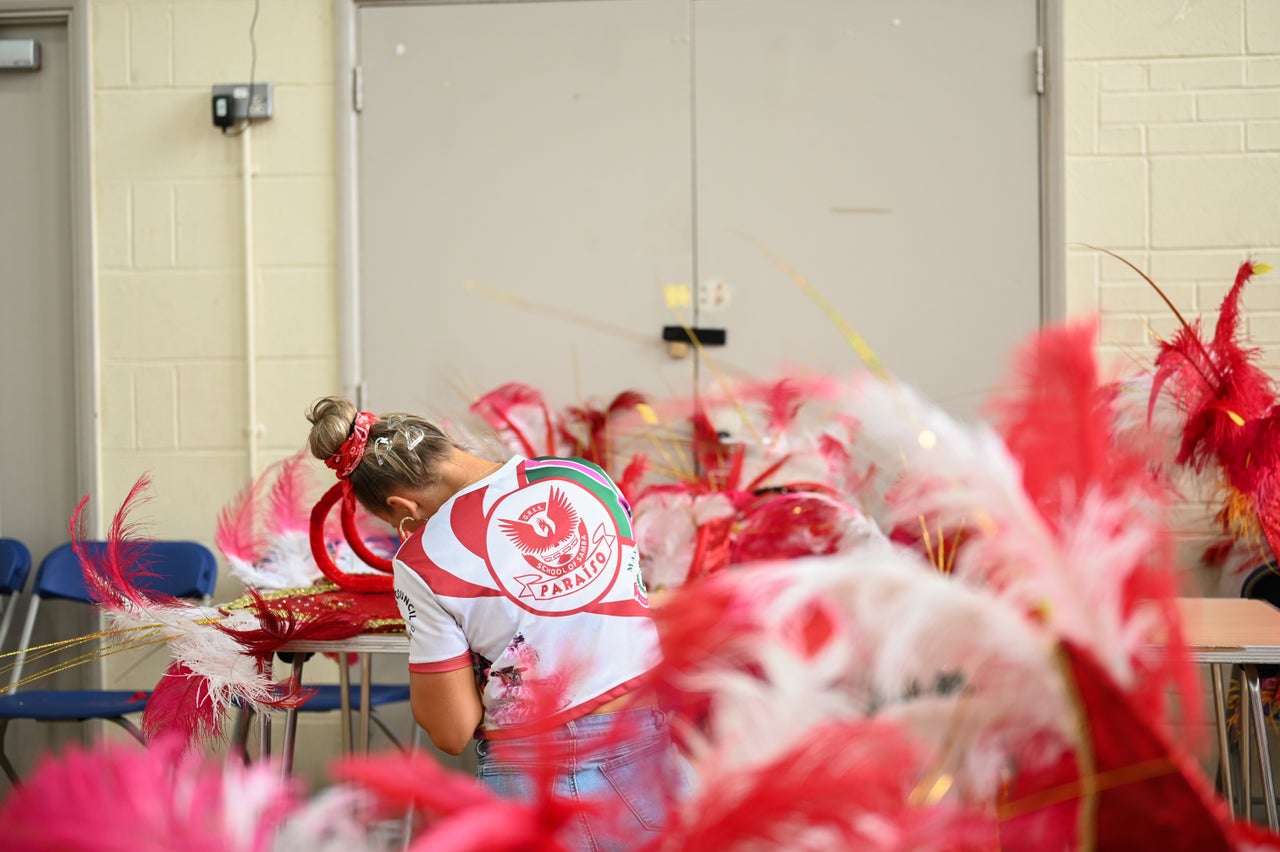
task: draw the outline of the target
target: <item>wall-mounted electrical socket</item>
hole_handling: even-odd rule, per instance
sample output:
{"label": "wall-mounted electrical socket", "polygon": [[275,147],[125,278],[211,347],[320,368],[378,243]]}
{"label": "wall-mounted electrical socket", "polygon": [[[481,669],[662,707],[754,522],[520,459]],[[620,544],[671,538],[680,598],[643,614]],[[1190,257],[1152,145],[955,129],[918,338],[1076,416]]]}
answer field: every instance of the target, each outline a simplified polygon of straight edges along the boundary
{"label": "wall-mounted electrical socket", "polygon": [[250,84],[244,84],[218,84],[213,86],[213,121],[216,126],[225,127],[242,120],[258,120],[272,118],[274,110],[272,83],[254,83],[250,93]]}

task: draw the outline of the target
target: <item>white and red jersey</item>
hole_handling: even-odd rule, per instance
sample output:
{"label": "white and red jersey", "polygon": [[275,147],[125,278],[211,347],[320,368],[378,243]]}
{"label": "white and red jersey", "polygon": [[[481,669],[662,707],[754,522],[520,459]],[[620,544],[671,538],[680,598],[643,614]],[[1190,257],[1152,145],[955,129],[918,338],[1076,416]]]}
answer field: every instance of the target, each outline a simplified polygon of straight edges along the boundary
{"label": "white and red jersey", "polygon": [[[519,737],[578,717],[631,690],[659,660],[657,633],[651,620],[627,503],[602,468],[580,459],[514,458],[497,471],[458,492],[399,549],[394,561],[395,593],[410,640],[410,672],[447,672],[475,664],[481,673],[485,737]],[[536,710],[529,702],[529,687],[535,687],[542,706]],[[557,702],[554,708],[545,707],[549,697]]]}

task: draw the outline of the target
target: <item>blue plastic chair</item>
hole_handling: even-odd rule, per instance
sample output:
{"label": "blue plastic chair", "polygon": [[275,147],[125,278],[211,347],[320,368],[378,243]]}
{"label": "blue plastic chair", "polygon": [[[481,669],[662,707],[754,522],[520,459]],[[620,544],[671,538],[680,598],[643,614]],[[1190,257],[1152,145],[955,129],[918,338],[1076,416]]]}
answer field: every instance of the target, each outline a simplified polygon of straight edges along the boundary
{"label": "blue plastic chair", "polygon": [[[404,745],[385,721],[377,712],[376,708],[394,703],[407,702],[411,699],[408,684],[381,684],[375,683],[370,685],[370,721],[378,727],[392,744],[403,750]],[[305,687],[317,691],[298,708],[300,712],[329,712],[341,709],[341,686],[334,684],[310,684]],[[350,708],[354,711],[359,711],[361,706],[360,689],[358,684],[349,685]]]}
{"label": "blue plastic chair", "polygon": [[[13,784],[18,782],[18,777],[3,748],[9,721],[28,718],[37,721],[81,721],[101,719],[117,723],[140,742],[145,739],[137,726],[124,717],[142,711],[150,693],[130,690],[36,690],[17,692],[25,655],[20,653],[11,675],[8,692],[0,697],[0,766]],[[181,598],[207,600],[213,593],[217,576],[217,565],[213,553],[201,543],[181,541],[159,541],[145,543],[142,558],[152,576],[138,577],[137,588]],[[19,648],[29,647],[39,605],[43,599],[61,599],[89,604],[93,601],[85,582],[79,559],[69,543],[57,547],[43,559],[37,572]],[[107,545],[102,542],[90,542],[85,545],[92,552],[99,552]]]}
{"label": "blue plastic chair", "polygon": [[31,556],[28,548],[20,541],[10,538],[0,538],[0,649],[2,649],[12,622],[13,615],[17,607],[18,597],[24,590],[31,566]]}

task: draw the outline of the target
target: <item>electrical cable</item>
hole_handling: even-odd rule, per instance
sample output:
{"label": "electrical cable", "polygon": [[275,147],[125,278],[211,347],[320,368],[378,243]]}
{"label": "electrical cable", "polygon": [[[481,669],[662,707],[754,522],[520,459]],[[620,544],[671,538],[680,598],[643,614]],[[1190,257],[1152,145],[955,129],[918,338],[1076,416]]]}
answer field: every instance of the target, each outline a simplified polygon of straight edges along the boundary
{"label": "electrical cable", "polygon": [[224,136],[238,136],[245,132],[251,122],[249,115],[252,110],[257,57],[256,34],[256,27],[260,10],[260,0],[254,0],[253,13],[249,30],[249,39],[251,51],[251,61],[248,90],[248,102],[246,108],[246,116],[239,128],[231,132],[225,127],[221,130]]}

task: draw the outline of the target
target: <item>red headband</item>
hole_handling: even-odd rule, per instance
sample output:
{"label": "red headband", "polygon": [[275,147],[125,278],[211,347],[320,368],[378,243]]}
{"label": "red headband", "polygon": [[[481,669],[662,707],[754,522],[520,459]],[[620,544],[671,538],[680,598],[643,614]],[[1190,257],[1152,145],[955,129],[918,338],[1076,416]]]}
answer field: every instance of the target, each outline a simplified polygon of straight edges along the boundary
{"label": "red headband", "polygon": [[336,471],[338,479],[348,479],[362,459],[368,441],[370,429],[378,417],[373,412],[363,411],[357,414],[353,423],[351,433],[336,453],[325,460],[326,466]]}

